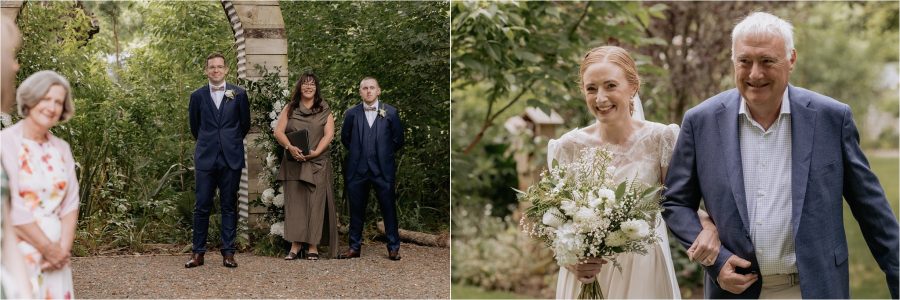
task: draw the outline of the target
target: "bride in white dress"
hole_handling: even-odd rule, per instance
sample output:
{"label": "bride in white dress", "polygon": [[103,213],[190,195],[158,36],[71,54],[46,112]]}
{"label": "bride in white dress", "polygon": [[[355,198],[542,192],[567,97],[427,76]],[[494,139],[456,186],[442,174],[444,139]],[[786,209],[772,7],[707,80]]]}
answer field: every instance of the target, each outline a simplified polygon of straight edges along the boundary
{"label": "bride in white dress", "polygon": [[[626,50],[612,45],[593,49],[586,54],[580,68],[581,87],[588,109],[598,122],[587,127],[575,129],[548,143],[548,165],[555,159],[561,164],[574,161],[581,149],[592,147],[605,147],[613,153],[614,178],[617,182],[634,178],[648,184],[662,184],[679,130],[676,124],[665,125],[644,120],[640,100],[637,95],[640,85],[634,62]],[[681,298],[670,252],[666,227],[661,216],[657,216],[658,224],[656,231],[661,240],[649,249],[647,255],[621,254],[616,259],[622,267],[621,272],[611,265],[604,265],[601,259],[590,259],[579,264],[560,268],[555,298],[576,298],[580,292],[582,284],[598,280],[605,298]],[[692,260],[708,266],[717,255],[720,244],[715,227],[704,211],[699,212],[704,229],[693,246],[687,251]]]}

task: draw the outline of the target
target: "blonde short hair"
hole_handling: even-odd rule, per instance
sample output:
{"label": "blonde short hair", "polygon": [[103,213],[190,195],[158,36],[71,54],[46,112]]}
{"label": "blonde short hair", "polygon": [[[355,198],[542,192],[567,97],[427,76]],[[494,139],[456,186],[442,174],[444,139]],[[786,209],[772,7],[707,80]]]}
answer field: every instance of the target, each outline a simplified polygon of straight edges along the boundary
{"label": "blonde short hair", "polygon": [[22,117],[26,117],[31,109],[39,103],[46,95],[52,86],[58,85],[64,88],[66,92],[65,99],[63,105],[63,111],[60,117],[60,122],[64,122],[68,120],[73,116],[75,111],[72,96],[71,88],[69,82],[61,75],[53,71],[44,70],[34,73],[23,81],[17,89],[17,98],[18,112]]}

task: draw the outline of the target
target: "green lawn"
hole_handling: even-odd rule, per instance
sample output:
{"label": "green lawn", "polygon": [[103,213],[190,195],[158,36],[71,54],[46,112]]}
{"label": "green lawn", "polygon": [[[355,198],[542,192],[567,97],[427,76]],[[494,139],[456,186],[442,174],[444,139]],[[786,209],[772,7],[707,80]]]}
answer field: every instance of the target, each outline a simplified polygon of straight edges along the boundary
{"label": "green lawn", "polygon": [[464,285],[454,284],[451,287],[451,298],[454,299],[520,299],[533,298],[531,297],[508,292],[494,291],[487,291],[481,288]]}
{"label": "green lawn", "polygon": [[[851,298],[890,298],[884,274],[878,266],[871,254],[860,231],[859,226],[844,202],[844,220],[849,249]],[[870,164],[886,193],[888,199],[896,216],[898,209],[898,171],[899,157],[878,157],[868,156]]]}

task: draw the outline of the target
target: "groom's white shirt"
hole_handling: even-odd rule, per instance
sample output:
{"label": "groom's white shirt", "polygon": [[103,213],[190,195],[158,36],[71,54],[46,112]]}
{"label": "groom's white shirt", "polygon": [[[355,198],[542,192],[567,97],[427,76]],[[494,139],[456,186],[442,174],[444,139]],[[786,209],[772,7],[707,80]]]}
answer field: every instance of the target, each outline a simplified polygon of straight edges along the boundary
{"label": "groom's white shirt", "polygon": [[787,89],[784,90],[780,114],[767,131],[750,116],[745,100],[742,96],[739,111],[739,122],[741,158],[747,207],[750,224],[750,234],[762,276],[797,273],[795,245],[791,225],[792,211],[791,188],[791,151],[792,141],[790,104]]}
{"label": "groom's white shirt", "polygon": [[[213,99],[215,106],[217,109],[219,108],[221,103],[224,96],[224,88],[228,86],[224,80],[221,85],[217,86],[212,84],[211,82],[209,83],[210,91],[211,98]],[[214,92],[212,90],[213,87],[219,88],[223,88],[223,90]]]}

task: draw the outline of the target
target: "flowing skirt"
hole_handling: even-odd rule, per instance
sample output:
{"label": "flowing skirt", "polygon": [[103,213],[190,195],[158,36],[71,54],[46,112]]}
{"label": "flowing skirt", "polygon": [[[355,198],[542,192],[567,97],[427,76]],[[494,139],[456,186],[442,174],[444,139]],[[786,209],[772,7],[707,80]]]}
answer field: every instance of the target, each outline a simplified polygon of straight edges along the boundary
{"label": "flowing skirt", "polygon": [[[40,253],[31,245],[23,241],[19,241],[18,246],[23,255],[27,268],[31,275],[31,285],[34,290],[33,295],[39,299],[74,299],[74,293],[71,264],[59,270],[53,271],[41,271],[42,257]],[[58,242],[61,237],[62,228],[61,221],[58,216],[52,215],[34,217],[43,232],[52,242]]]}

